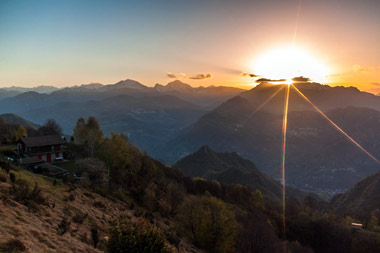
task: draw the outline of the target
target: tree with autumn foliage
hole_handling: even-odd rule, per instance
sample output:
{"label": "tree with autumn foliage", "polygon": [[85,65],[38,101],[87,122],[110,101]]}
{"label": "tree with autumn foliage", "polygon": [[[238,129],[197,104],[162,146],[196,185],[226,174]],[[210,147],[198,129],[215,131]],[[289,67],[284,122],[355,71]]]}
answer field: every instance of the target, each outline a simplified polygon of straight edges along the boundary
{"label": "tree with autumn foliage", "polygon": [[73,133],[74,140],[77,144],[81,144],[86,146],[88,153],[89,157],[94,157],[95,153],[97,147],[102,143],[104,135],[103,131],[102,131],[98,122],[94,117],[90,116],[87,120],[87,123],[83,118],[79,118],[74,129],[74,135]]}
{"label": "tree with autumn foliage", "polygon": [[235,242],[237,227],[237,223],[234,214],[223,201],[207,194],[206,196],[190,196],[183,204],[179,214],[179,218],[183,227],[185,235],[186,234],[193,240],[196,245],[211,252],[235,252]]}

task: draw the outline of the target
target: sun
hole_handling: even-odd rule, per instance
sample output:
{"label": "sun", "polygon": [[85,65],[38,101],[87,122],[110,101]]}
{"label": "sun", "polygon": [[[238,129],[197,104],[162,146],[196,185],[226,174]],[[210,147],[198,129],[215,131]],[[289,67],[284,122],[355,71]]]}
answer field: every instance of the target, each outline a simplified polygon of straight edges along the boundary
{"label": "sun", "polygon": [[322,83],[326,81],[326,77],[330,72],[328,67],[317,57],[311,54],[306,50],[297,46],[285,46],[283,47],[275,48],[261,54],[252,62],[251,66],[253,73],[257,74],[263,77],[273,79],[287,79],[285,83],[290,84],[292,83],[291,79],[298,76],[302,76],[310,78],[313,81]]}

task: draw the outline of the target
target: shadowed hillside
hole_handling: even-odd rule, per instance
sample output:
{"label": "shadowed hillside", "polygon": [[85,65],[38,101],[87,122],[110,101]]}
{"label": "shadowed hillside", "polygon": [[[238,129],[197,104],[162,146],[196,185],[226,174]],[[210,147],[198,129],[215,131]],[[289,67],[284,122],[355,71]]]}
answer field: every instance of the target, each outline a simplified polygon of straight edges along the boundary
{"label": "shadowed hillside", "polygon": [[[206,144],[216,151],[221,152],[233,151],[254,161],[260,169],[277,179],[281,177],[279,167],[281,162],[282,116],[284,93],[280,86],[261,84],[255,88],[229,100],[210,112],[201,117],[197,122],[185,129],[176,137],[169,142],[161,152],[152,154],[168,162],[173,162],[197,150],[201,145]],[[287,163],[287,182],[303,189],[325,192],[332,194],[344,191],[364,177],[376,172],[379,168],[378,164],[347,139],[325,119],[291,89],[288,120],[287,149],[286,157]],[[331,119],[361,145],[371,153],[380,154],[379,132],[380,124],[380,112],[374,109],[380,109],[380,101],[378,97],[370,94],[361,92],[354,88],[332,87],[316,84],[297,84],[298,88],[309,97],[311,101],[322,108]],[[255,111],[278,89],[279,93],[259,110]]]}
{"label": "shadowed hillside", "polygon": [[[202,177],[208,180],[215,180],[227,184],[241,184],[245,186],[249,186],[262,192],[264,196],[271,200],[281,202],[282,194],[282,185],[269,176],[257,169],[254,163],[241,157],[235,153],[227,153],[229,152],[219,153],[214,151],[206,145],[201,147],[198,151],[187,156],[176,162],[173,166],[182,170],[186,175],[194,177]],[[300,191],[294,188],[288,187],[287,190],[288,197],[297,199],[301,201],[310,194]],[[319,199],[316,195],[312,194],[314,198]]]}

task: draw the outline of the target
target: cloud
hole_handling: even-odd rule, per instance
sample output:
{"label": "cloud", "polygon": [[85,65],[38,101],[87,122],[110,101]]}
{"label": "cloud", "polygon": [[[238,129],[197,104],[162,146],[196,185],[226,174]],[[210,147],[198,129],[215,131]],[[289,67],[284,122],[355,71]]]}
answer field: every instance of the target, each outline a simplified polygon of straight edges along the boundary
{"label": "cloud", "polygon": [[245,72],[241,74],[242,76],[247,77],[253,78],[258,77],[260,76],[252,73],[247,73]]}
{"label": "cloud", "polygon": [[206,74],[197,74],[194,76],[190,76],[189,79],[199,80],[212,78],[212,74],[208,74],[210,73]]}
{"label": "cloud", "polygon": [[175,78],[177,79],[186,77],[186,74],[184,73],[180,73],[174,74],[176,73],[167,72],[167,77],[170,78]]}
{"label": "cloud", "polygon": [[287,80],[285,79],[274,79],[260,78],[259,80],[258,78],[255,82],[259,83],[264,82],[283,82]]}
{"label": "cloud", "polygon": [[380,66],[364,67],[360,65],[356,64],[352,66],[353,71],[359,73],[366,73],[374,71],[376,71],[380,70]]}
{"label": "cloud", "polygon": [[353,71],[359,73],[365,73],[370,71],[370,69],[368,68],[363,67],[360,65],[356,64],[352,66]]}
{"label": "cloud", "polygon": [[375,86],[380,86],[380,83],[372,82],[374,83],[370,83]]}
{"label": "cloud", "polygon": [[311,79],[306,77],[300,76],[298,77],[296,77],[292,78],[292,81],[299,82],[309,82],[310,80]]}

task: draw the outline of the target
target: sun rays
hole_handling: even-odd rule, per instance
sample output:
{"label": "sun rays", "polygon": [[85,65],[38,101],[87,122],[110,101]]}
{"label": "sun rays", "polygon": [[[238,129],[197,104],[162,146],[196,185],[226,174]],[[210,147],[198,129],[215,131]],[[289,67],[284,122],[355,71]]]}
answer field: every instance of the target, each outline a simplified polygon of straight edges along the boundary
{"label": "sun rays", "polygon": [[291,88],[302,98],[313,107],[315,111],[316,111],[344,136],[371,159],[377,163],[380,164],[379,160],[356,141],[340,127],[321,110],[309,99],[292,83],[285,85],[279,85],[279,88],[274,91],[266,100],[251,113],[248,119],[252,118],[254,115],[266,105],[277,95],[285,88],[284,106],[283,110],[282,129],[281,152],[281,167],[282,201],[282,208],[283,238],[286,239],[286,156],[287,136],[288,116],[290,100],[290,94]]}

